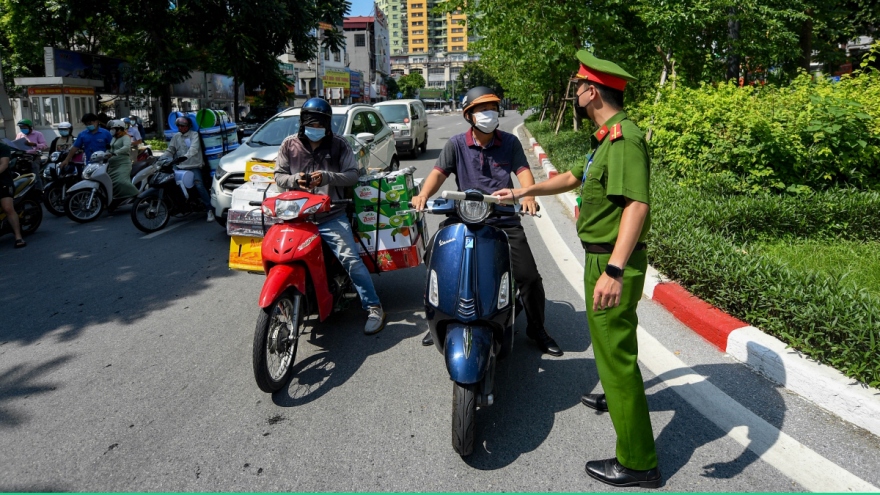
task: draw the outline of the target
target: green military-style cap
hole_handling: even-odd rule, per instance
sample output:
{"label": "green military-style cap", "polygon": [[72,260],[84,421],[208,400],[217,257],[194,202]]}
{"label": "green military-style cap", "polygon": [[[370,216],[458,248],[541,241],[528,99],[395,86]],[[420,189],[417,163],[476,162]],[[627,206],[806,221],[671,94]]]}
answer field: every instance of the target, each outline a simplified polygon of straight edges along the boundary
{"label": "green military-style cap", "polygon": [[586,50],[578,50],[577,57],[580,62],[580,67],[576,77],[580,79],[584,79],[622,91],[625,89],[627,82],[634,82],[638,80],[616,64],[606,60],[599,59]]}

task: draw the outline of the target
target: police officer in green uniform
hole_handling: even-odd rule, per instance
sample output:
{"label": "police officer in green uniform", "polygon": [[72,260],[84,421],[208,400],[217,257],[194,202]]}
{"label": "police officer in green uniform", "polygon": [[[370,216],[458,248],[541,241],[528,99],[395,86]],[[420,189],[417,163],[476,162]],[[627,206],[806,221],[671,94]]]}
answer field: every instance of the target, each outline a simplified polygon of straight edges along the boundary
{"label": "police officer in green uniform", "polygon": [[658,487],[661,481],[643,381],[637,362],[637,305],[642,295],[647,265],[645,240],[650,227],[649,192],[650,160],[644,134],[622,111],[625,84],[636,79],[614,63],[597,58],[585,50],[576,53],[580,63],[575,108],[580,117],[592,120],[599,128],[591,137],[592,150],[584,162],[565,173],[533,186],[513,190],[503,189],[493,194],[502,198],[559,194],[580,187],[580,211],[577,223],[578,233],[586,253],[584,277],[587,315],[596,364],[605,395],[585,395],[581,401],[595,409],[609,411],[617,435],[616,458],[587,462],[586,471],[591,477],[614,486]]}

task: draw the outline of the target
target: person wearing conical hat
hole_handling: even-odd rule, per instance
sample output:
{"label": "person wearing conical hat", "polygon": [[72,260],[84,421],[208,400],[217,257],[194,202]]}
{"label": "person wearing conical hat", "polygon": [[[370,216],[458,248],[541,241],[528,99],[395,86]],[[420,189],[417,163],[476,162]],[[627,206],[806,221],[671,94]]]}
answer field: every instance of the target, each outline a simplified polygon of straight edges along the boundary
{"label": "person wearing conical hat", "polygon": [[638,365],[637,324],[636,308],[642,294],[647,266],[646,239],[650,226],[650,158],[643,132],[622,111],[624,90],[627,83],[637,79],[612,62],[599,59],[584,49],[577,52],[579,63],[575,110],[579,117],[591,119],[599,129],[590,136],[592,147],[585,160],[570,171],[538,184],[513,190],[501,189],[493,194],[502,198],[559,194],[580,187],[577,228],[585,253],[585,287],[587,316],[597,369],[605,394],[586,394],[581,401],[593,409],[609,412],[617,436],[616,457],[586,462],[585,470],[593,478],[614,486],[639,486],[643,488],[658,488],[661,480],[643,381]]}

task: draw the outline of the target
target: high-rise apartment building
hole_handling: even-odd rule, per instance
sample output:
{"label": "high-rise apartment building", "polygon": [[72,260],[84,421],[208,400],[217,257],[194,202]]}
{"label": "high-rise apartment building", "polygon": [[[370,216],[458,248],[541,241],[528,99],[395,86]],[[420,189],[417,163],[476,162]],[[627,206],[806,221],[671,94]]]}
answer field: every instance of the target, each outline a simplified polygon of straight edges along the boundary
{"label": "high-rise apartment building", "polygon": [[391,71],[395,76],[418,72],[425,78],[428,88],[447,89],[457,77],[464,63],[469,60],[468,51],[469,38],[465,22],[466,16],[459,11],[449,14],[435,14],[431,12],[436,5],[436,0],[377,0],[376,5],[387,15],[391,57]]}

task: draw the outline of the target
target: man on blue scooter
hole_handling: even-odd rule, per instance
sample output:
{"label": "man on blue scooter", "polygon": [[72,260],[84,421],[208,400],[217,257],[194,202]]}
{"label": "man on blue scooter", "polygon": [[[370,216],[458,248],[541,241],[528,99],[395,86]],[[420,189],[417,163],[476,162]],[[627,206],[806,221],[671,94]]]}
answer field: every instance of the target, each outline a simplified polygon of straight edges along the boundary
{"label": "man on blue scooter", "polygon": [[[535,181],[518,138],[512,134],[499,130],[498,113],[501,100],[489,87],[480,86],[470,89],[462,101],[463,117],[472,125],[468,131],[450,138],[441,153],[432,171],[425,180],[419,195],[412,199],[413,208],[422,211],[429,197],[437,193],[446,178],[453,173],[459,190],[475,189],[490,192],[513,187],[511,173],[515,174],[522,186],[533,185]],[[536,342],[542,352],[555,356],[563,356],[563,351],[546,331],[544,324],[545,294],[543,283],[519,217],[515,216],[501,219],[491,219],[486,221],[507,232],[509,241],[514,276],[523,304],[527,320],[527,336]],[[538,209],[534,197],[523,197],[521,203],[525,212],[534,215]],[[422,341],[425,346],[433,345],[433,340],[429,331]]]}

